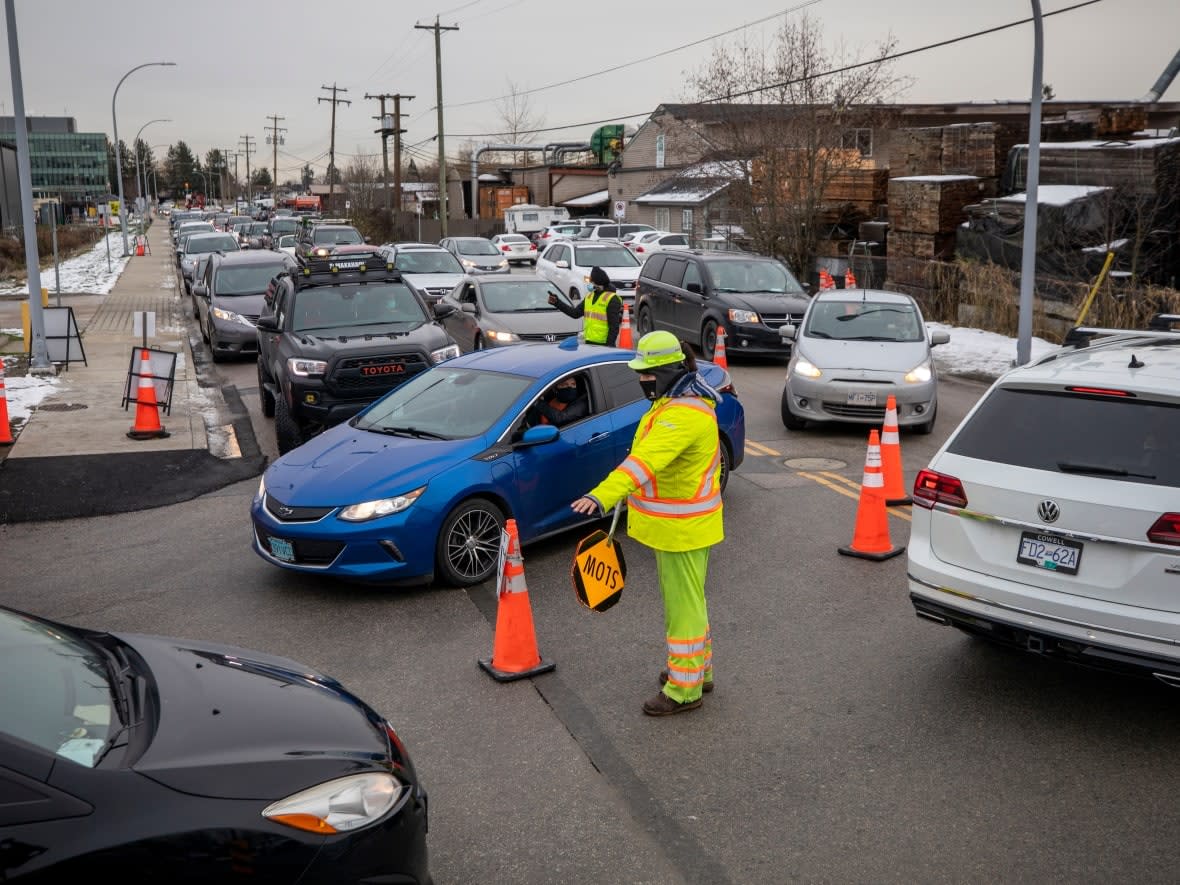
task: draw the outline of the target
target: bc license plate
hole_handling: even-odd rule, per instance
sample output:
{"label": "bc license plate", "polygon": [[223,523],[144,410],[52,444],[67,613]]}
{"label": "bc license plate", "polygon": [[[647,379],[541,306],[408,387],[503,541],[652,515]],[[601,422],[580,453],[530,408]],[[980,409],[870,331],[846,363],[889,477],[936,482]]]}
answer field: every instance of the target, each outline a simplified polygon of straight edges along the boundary
{"label": "bc license plate", "polygon": [[1083,545],[1057,536],[1031,532],[1022,532],[1017,558],[1018,562],[1061,573],[1072,575],[1077,574]]}
{"label": "bc license plate", "polygon": [[847,405],[877,406],[877,396],[876,392],[851,392],[847,394]]}
{"label": "bc license plate", "polygon": [[295,562],[295,557],[292,543],[289,541],[268,536],[268,540],[271,552],[274,557],[281,560],[289,562]]}

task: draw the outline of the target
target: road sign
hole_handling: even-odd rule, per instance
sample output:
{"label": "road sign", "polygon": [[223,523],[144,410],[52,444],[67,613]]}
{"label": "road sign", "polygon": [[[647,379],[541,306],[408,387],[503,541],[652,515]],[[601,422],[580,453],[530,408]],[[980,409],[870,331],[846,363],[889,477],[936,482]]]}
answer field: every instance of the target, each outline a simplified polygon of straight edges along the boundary
{"label": "road sign", "polygon": [[110,213],[113,216],[118,216],[120,213],[120,204],[118,200],[109,201]]}
{"label": "road sign", "polygon": [[625,582],[626,566],[621,547],[611,534],[598,530],[580,541],[576,548],[571,573],[576,595],[580,604],[597,612],[604,612],[617,603],[621,597]]}
{"label": "road sign", "polygon": [[625,219],[626,214],[626,201],[620,200],[616,200],[614,203],[614,217],[619,220]]}
{"label": "road sign", "polygon": [[351,201],[346,199],[345,204],[345,209],[350,211],[351,207]]}

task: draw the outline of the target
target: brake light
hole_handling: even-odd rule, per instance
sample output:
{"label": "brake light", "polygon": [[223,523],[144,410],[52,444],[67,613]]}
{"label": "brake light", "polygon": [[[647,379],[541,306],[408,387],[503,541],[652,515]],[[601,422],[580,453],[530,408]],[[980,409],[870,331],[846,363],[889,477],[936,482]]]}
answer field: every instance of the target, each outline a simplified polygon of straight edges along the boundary
{"label": "brake light", "polygon": [[530,250],[535,252],[537,248],[535,243],[530,243]]}
{"label": "brake light", "polygon": [[1154,543],[1164,544],[1174,546],[1180,546],[1180,513],[1171,512],[1161,515],[1147,532],[1147,538]]}
{"label": "brake light", "polygon": [[963,485],[958,478],[928,470],[921,470],[916,477],[912,496],[915,504],[930,509],[940,503],[959,508],[966,507],[968,502]]}
{"label": "brake light", "polygon": [[1087,387],[1070,386],[1065,389],[1069,392],[1092,395],[1122,397],[1133,397],[1135,394],[1122,390]]}
{"label": "brake light", "polygon": [[634,251],[640,252],[642,252],[641,253],[645,251],[643,247],[644,246],[636,246]]}
{"label": "brake light", "polygon": [[503,252],[510,252],[510,246],[506,245],[501,246]]}

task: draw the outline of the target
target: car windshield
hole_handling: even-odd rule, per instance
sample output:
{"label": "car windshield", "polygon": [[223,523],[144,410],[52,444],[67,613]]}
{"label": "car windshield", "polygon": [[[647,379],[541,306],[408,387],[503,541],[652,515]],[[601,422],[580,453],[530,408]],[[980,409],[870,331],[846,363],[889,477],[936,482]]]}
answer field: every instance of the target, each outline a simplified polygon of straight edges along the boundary
{"label": "car windshield", "polygon": [[1056,391],[999,387],[986,397],[950,442],[946,451],[959,455],[1031,469],[1104,477],[1117,480],[1180,488],[1180,451],[1174,444],[1180,433],[1180,407],[1131,397],[1094,396]]}
{"label": "car windshield", "polygon": [[812,308],[803,335],[828,339],[909,342],[923,341],[924,335],[921,320],[913,306],[908,304],[889,304],[854,299],[845,301],[825,301],[816,303]]}
{"label": "car windshield", "polygon": [[232,296],[264,293],[272,279],[287,267],[282,261],[268,264],[243,266],[239,267],[222,267],[216,271],[215,291],[218,296]]}
{"label": "car windshield", "polygon": [[280,220],[273,220],[270,224],[270,229],[273,234],[288,233],[292,233],[298,231],[299,227],[299,222],[295,219],[282,219]]}
{"label": "car windshield", "polygon": [[180,226],[180,233],[182,236],[205,232],[214,232],[214,227],[212,224],[203,222],[187,222]]}
{"label": "car windshield", "polygon": [[394,263],[395,269],[408,273],[440,273],[463,274],[462,267],[451,253],[445,250],[410,250],[397,253]]}
{"label": "car windshield", "polygon": [[729,260],[721,261],[711,260],[705,262],[717,291],[739,293],[774,293],[797,294],[803,293],[802,287],[784,266],[774,260]]}
{"label": "car windshield", "polygon": [[531,383],[531,379],[516,375],[462,368],[449,368],[441,366],[419,374],[378,401],[364,416],[354,420],[356,428],[393,434],[398,428],[410,435],[440,436],[447,439],[472,437],[485,433],[521,396]]}
{"label": "car windshield", "polygon": [[239,247],[235,238],[229,235],[217,235],[219,236],[199,237],[195,236],[188,239],[185,249],[188,254],[201,254],[219,251],[238,251]]}
{"label": "car windshield", "polygon": [[499,251],[490,241],[482,239],[465,239],[457,241],[457,247],[460,253],[467,255],[499,255]]}
{"label": "car windshield", "polygon": [[278,244],[280,248],[296,246],[297,238],[294,234],[286,234],[279,237]]}
{"label": "car windshield", "polygon": [[603,246],[579,248],[575,248],[575,265],[582,267],[639,267],[639,262],[625,246]]}
{"label": "car windshield", "polygon": [[547,311],[558,310],[548,302],[549,294],[556,294],[556,290],[545,280],[508,280],[483,283],[482,292],[485,307],[489,312],[498,313]]}
{"label": "car windshield", "polygon": [[428,319],[419,301],[404,283],[384,283],[313,287],[298,292],[294,307],[293,332],[319,331],[367,325],[399,325],[416,327],[425,323]]}
{"label": "car windshield", "polygon": [[364,239],[356,230],[349,228],[338,228],[334,229],[320,229],[313,232],[313,242],[318,245],[326,244],[331,245],[362,244]]}
{"label": "car windshield", "polygon": [[87,767],[95,765],[109,737],[123,727],[113,703],[115,695],[105,657],[99,648],[66,630],[10,611],[0,611],[0,651],[4,658],[4,675],[0,682],[0,726],[5,732],[54,754]]}

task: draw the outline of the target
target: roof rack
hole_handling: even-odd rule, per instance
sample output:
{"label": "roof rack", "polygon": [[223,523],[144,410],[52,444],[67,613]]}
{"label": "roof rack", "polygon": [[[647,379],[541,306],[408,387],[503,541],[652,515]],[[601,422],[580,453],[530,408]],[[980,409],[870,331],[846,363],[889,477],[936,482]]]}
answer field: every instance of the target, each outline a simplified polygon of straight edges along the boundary
{"label": "roof rack", "polygon": [[346,274],[355,281],[367,276],[374,280],[401,281],[401,274],[388,259],[377,251],[355,252],[323,257],[297,257],[298,266],[292,271],[292,276],[304,285],[321,284],[339,279],[340,274]]}
{"label": "roof rack", "polygon": [[1063,342],[1063,347],[1088,347],[1095,338],[1122,340],[1131,339],[1159,339],[1180,340],[1180,331],[1176,331],[1175,326],[1180,323],[1180,314],[1171,314],[1161,313],[1155,315],[1150,321],[1147,329],[1139,330],[1081,326],[1070,329]]}

